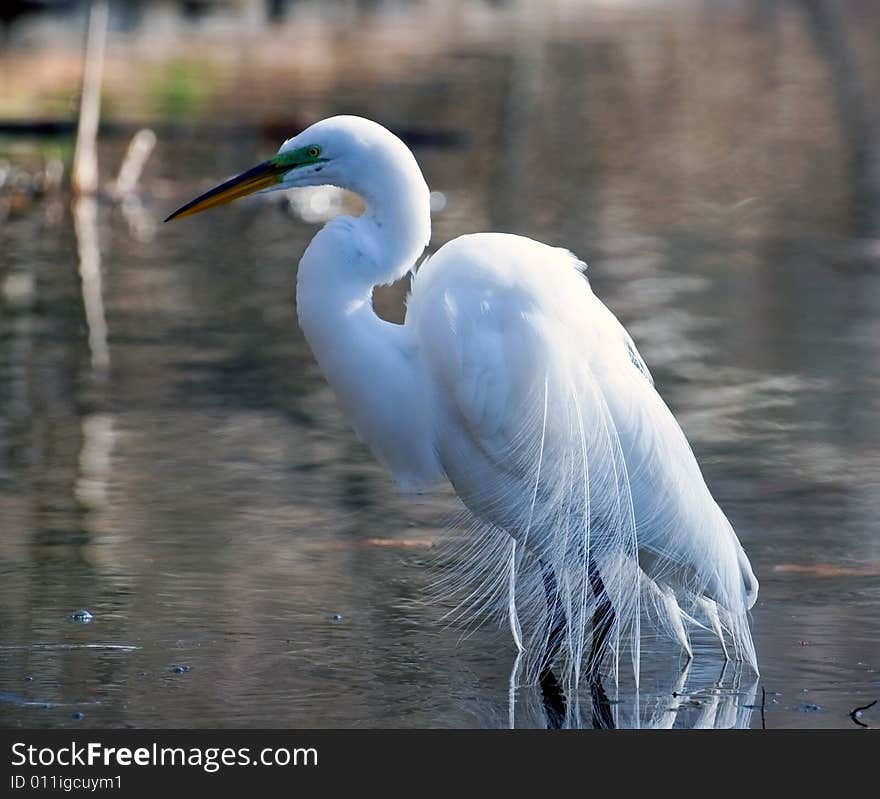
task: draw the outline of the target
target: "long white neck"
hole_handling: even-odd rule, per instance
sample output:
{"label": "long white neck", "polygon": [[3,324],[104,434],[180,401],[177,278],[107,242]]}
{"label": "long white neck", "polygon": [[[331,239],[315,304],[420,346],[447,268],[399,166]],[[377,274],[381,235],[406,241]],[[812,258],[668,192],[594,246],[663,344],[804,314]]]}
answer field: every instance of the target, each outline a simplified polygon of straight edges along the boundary
{"label": "long white neck", "polygon": [[359,434],[402,487],[412,489],[436,480],[440,476],[433,445],[428,404],[418,356],[407,328],[380,320],[372,308],[373,286],[392,282],[406,275],[426,246],[430,233],[429,191],[411,154],[410,163],[397,161],[394,168],[360,192],[367,206],[361,217],[340,217],[327,224],[311,242],[300,263],[297,282],[297,308],[300,325],[325,375]]}

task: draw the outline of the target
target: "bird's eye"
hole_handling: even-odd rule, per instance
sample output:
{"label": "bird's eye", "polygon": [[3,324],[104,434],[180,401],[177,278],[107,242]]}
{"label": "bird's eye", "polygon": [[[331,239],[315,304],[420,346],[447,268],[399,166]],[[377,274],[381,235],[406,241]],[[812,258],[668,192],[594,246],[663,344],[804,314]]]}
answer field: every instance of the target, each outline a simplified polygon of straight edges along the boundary
{"label": "bird's eye", "polygon": [[316,146],[309,147],[307,152],[309,157],[313,158],[317,158],[320,154],[320,148]]}

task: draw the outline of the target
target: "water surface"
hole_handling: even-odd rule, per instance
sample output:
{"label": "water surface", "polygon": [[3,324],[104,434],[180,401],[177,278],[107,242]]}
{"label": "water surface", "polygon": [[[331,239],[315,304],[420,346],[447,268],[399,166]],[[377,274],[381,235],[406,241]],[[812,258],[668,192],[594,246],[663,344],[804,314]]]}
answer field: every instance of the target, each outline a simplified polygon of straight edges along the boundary
{"label": "water surface", "polygon": [[[405,501],[351,433],[296,324],[293,296],[296,262],[315,229],[281,203],[253,200],[165,227],[157,221],[201,189],[271,153],[284,137],[258,120],[239,81],[231,80],[185,136],[166,130],[144,176],[140,208],[124,210],[105,197],[72,213],[63,199],[9,213],[0,229],[0,633],[0,722],[3,726],[260,727],[506,726],[511,720],[508,680],[515,656],[508,632],[487,624],[472,632],[441,622],[443,609],[423,601],[433,573],[433,545],[457,506],[449,490]],[[845,128],[833,53],[817,46],[808,14],[705,3],[668,14],[636,9],[537,23],[501,8],[475,16],[463,37],[429,15],[408,17],[401,38],[420,37],[431,46],[401,46],[400,64],[363,76],[353,64],[323,76],[320,90],[268,74],[256,94],[283,120],[351,111],[371,116],[409,136],[432,189],[443,193],[431,247],[476,229],[515,231],[570,248],[589,263],[593,287],[627,325],[697,453],[712,491],[737,530],[762,585],[752,619],[762,676],[724,667],[716,646],[701,640],[689,672],[673,650],[645,659],[639,723],[660,726],[761,726],[761,687],[767,727],[853,727],[849,711],[880,696],[880,468],[880,280],[869,200],[852,181],[859,134]],[[110,368],[97,367],[84,294],[97,288],[79,277],[78,262],[96,248],[101,260],[100,300]],[[536,690],[520,689],[513,712],[516,725],[543,727],[547,720]],[[109,138],[101,146],[102,164],[116,164],[126,142]],[[233,134],[223,107],[239,99],[244,109]],[[619,724],[633,724],[631,695],[614,708]],[[380,298],[383,314],[400,315],[398,290]],[[94,615],[89,624],[71,618],[81,608]],[[862,720],[880,725],[876,708]]]}

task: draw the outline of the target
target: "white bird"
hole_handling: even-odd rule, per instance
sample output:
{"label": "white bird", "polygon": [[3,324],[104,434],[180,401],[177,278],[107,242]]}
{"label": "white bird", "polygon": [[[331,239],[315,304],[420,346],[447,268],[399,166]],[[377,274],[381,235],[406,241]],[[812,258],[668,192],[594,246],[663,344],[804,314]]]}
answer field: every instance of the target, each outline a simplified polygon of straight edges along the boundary
{"label": "white bird", "polygon": [[[488,233],[460,236],[415,267],[430,238],[429,191],[416,160],[401,140],[374,121],[339,115],[316,123],[283,144],[276,156],[186,204],[168,218],[187,216],[256,191],[330,185],[357,192],[366,204],[362,216],[337,216],[318,232],[300,260],[296,295],[299,322],[320,366],[359,435],[405,491],[421,490],[447,478],[474,519],[452,589],[472,571],[488,603],[502,595],[515,643],[526,654],[531,680],[558,664],[567,690],[576,689],[583,670],[593,679],[609,660],[617,677],[621,655],[629,651],[637,685],[643,620],[666,632],[691,656],[689,632],[696,624],[716,633],[727,658],[726,635],[738,657],[758,669],[747,617],[759,590],[751,565],[731,525],[711,495],[683,432],[655,389],[650,374],[627,331],[592,292],[583,264],[570,252],[515,235]],[[396,281],[414,271],[404,324],[385,322],[373,312],[373,287]]]}

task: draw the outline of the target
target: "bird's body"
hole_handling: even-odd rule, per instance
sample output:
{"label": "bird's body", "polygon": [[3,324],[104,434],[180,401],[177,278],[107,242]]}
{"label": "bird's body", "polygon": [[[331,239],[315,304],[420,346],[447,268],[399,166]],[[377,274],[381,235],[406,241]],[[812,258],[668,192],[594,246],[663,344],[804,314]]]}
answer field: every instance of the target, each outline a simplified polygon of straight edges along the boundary
{"label": "bird's body", "polygon": [[[492,593],[503,587],[516,644],[535,651],[535,673],[547,664],[548,652],[565,664],[569,684],[576,683],[588,650],[596,650],[596,626],[603,625],[602,651],[590,651],[593,667],[606,650],[632,652],[637,674],[641,618],[651,618],[691,653],[686,629],[697,624],[729,636],[738,654],[757,665],[746,616],[757,595],[757,581],[734,531],[710,493],[682,431],[654,387],[651,376],[626,330],[592,292],[582,264],[569,252],[514,235],[492,233],[465,235],[444,245],[416,270],[403,325],[382,321],[371,307],[372,288],[401,278],[414,268],[430,237],[429,192],[413,155],[397,138],[376,123],[352,117],[336,117],[314,125],[282,146],[279,187],[330,184],[353,190],[365,199],[364,215],[334,219],[317,234],[301,260],[296,286],[299,321],[324,373],[359,434],[405,490],[420,490],[448,478],[475,521],[466,555],[477,569],[491,561],[504,579],[489,586]],[[210,201],[200,198],[181,210],[192,213]]]}

